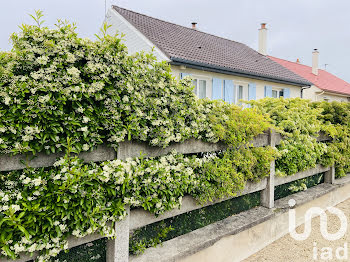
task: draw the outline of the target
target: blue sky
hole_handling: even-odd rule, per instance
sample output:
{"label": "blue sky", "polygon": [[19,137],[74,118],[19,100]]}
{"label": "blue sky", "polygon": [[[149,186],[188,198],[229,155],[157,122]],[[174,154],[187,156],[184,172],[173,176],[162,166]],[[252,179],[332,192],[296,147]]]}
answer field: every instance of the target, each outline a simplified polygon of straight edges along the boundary
{"label": "blue sky", "polygon": [[[196,21],[200,30],[244,43],[257,50],[258,30],[261,22],[266,22],[268,29],[268,54],[274,56],[294,61],[299,58],[303,64],[311,65],[311,53],[314,48],[318,48],[320,52],[320,68],[324,69],[327,63],[327,70],[349,82],[350,78],[349,70],[350,66],[350,35],[348,18],[350,7],[350,1],[343,0],[216,0],[106,0],[108,6],[113,4],[155,17],[189,27],[192,21]],[[35,10],[40,9],[44,11],[46,24],[51,27],[58,18],[68,19],[72,22],[76,22],[80,36],[94,38],[94,34],[98,32],[104,18],[105,0],[62,0],[58,1],[46,0],[13,0],[1,2],[2,7],[0,11],[0,51],[12,49],[8,39],[11,33],[19,30],[18,26],[22,23],[33,23],[28,14],[32,14]]]}

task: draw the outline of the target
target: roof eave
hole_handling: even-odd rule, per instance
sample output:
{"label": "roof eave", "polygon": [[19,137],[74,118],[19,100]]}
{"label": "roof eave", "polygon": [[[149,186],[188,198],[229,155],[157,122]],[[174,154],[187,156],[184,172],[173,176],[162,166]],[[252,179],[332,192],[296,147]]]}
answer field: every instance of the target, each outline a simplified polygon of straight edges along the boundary
{"label": "roof eave", "polygon": [[193,61],[187,60],[180,58],[174,57],[170,57],[171,61],[170,64],[175,65],[185,65],[185,66],[190,68],[220,73],[238,76],[251,78],[260,80],[264,80],[272,82],[280,83],[297,86],[301,87],[310,86],[313,84],[310,82],[299,82],[291,81],[284,79],[279,79],[270,77],[263,75],[255,74],[250,72],[246,72],[241,70],[236,70],[209,64]]}
{"label": "roof eave", "polygon": [[319,87],[324,93],[333,94],[340,95],[346,97],[350,97],[350,93],[346,93],[338,91],[329,90],[320,88],[319,86],[318,89]]}

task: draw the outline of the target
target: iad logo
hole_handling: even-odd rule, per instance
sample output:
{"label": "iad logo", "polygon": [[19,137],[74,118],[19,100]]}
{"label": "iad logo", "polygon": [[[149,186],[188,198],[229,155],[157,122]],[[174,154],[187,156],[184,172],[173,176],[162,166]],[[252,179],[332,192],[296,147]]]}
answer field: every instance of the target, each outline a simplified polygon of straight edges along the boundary
{"label": "iad logo", "polygon": [[[342,211],[337,208],[333,207],[328,207],[326,210],[331,213],[337,215],[340,221],[341,225],[339,230],[335,233],[329,233],[327,229],[327,222],[328,220],[327,215],[324,210],[318,207],[311,207],[306,213],[304,217],[305,223],[304,232],[300,234],[295,231],[296,225],[296,213],[295,209],[289,209],[289,231],[291,236],[296,240],[301,241],[306,240],[310,236],[312,228],[311,221],[312,218],[318,215],[320,216],[320,230],[323,237],[327,240],[332,241],[337,240],[343,237],[347,230],[347,219],[345,215]],[[295,199],[290,199],[288,203],[290,207],[294,207],[296,203]]]}
{"label": "iad logo", "polygon": [[[329,207],[324,210],[318,207],[313,207],[308,209],[304,216],[304,233],[296,233],[296,213],[295,209],[289,209],[289,232],[292,238],[298,241],[304,241],[310,236],[312,228],[312,218],[316,216],[320,216],[320,231],[324,239],[331,241],[339,240],[344,236],[347,231],[347,218],[343,212],[339,209],[334,207]],[[328,260],[333,259],[333,248],[329,247],[324,247],[319,250],[316,242],[314,242],[313,253],[313,259],[317,260],[320,254],[320,260]],[[337,216],[340,222],[340,226],[339,230],[335,233],[329,233],[327,229],[328,221],[327,215],[325,211],[327,211]],[[340,260],[348,260],[348,246],[346,242],[344,245],[335,249],[334,257]],[[291,199],[288,203],[290,207],[294,207],[296,203],[295,199]]]}

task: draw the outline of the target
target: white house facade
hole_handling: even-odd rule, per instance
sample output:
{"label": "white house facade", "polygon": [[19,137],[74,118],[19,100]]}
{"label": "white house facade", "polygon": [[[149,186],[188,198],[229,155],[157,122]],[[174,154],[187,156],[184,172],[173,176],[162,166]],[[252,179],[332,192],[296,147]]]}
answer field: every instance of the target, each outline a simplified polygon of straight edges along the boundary
{"label": "white house facade", "polygon": [[[260,53],[243,44],[199,31],[195,28],[195,24],[190,28],[185,27],[164,21],[141,14],[115,6],[107,12],[106,21],[110,26],[109,31],[112,35],[116,32],[123,35],[123,40],[130,54],[142,51],[148,52],[152,51],[159,61],[167,61],[171,66],[173,74],[180,79],[186,76],[191,76],[195,87],[194,91],[199,98],[222,99],[231,103],[239,103],[239,100],[253,100],[265,97],[301,97],[304,89],[311,86],[310,82],[301,77],[275,62],[260,51]],[[260,32],[262,40],[266,39],[266,33]]]}

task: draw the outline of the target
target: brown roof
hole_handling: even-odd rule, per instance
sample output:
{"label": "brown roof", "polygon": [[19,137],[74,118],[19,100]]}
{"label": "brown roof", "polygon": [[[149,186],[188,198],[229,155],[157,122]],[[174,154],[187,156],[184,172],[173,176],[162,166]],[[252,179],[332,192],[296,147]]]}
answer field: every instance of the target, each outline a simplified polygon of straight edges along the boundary
{"label": "brown roof", "polygon": [[276,80],[302,86],[311,85],[311,83],[296,74],[244,44],[216,36],[193,29],[174,24],[118,7],[114,6],[112,7],[163,52],[173,61],[183,63],[190,64],[223,71],[272,80]]}

